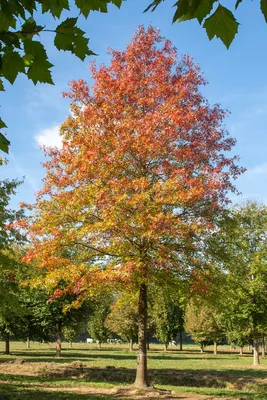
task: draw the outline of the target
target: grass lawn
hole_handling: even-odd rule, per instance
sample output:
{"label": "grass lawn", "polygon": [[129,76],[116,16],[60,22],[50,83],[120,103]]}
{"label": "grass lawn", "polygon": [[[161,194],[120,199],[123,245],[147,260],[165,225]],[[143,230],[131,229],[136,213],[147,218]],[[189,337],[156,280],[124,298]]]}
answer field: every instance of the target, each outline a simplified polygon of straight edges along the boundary
{"label": "grass lawn", "polygon": [[59,360],[54,357],[55,351],[53,344],[47,344],[31,343],[31,348],[27,350],[25,343],[11,342],[11,356],[3,355],[4,343],[0,341],[0,400],[24,400],[28,399],[49,400],[81,400],[85,399],[102,400],[113,398],[140,398],[144,397],[162,398],[174,398],[183,393],[183,399],[224,399],[267,400],[267,359],[261,360],[261,365],[257,367],[252,367],[252,355],[248,353],[240,355],[235,351],[226,346],[221,347],[217,356],[213,356],[211,348],[201,354],[196,346],[185,346],[182,353],[172,346],[167,352],[162,351],[162,346],[157,345],[151,346],[148,356],[148,363],[150,380],[155,388],[160,389],[158,397],[153,393],[143,393],[134,391],[128,387],[134,382],[137,356],[136,351],[130,353],[124,345],[106,345],[99,351],[94,344],[75,343],[70,350],[67,344],[63,344],[62,356]]}

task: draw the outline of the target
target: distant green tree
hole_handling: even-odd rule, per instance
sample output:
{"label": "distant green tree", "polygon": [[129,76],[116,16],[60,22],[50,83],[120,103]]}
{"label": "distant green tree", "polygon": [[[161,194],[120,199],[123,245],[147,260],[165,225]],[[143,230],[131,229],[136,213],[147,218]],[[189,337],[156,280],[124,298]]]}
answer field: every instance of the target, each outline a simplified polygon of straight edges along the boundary
{"label": "distant green tree", "polygon": [[227,256],[224,262],[224,268],[227,273],[227,289],[228,293],[225,299],[226,309],[225,314],[226,324],[229,336],[235,337],[242,342],[243,338],[252,337],[254,344],[254,356],[253,361],[254,365],[259,364],[259,344],[263,337],[267,331],[267,206],[254,202],[247,202],[246,204],[237,206],[230,211],[218,234],[218,241],[222,248],[224,245]]}
{"label": "distant green tree", "polygon": [[214,344],[214,354],[217,354],[217,345],[218,341],[222,339],[225,335],[221,314],[210,304],[203,301],[196,301],[196,299],[191,299],[187,305],[185,315],[185,331],[190,334],[192,338],[195,342],[200,344],[201,348],[201,352],[203,352],[205,346],[208,342],[212,341]]}
{"label": "distant green tree", "polygon": [[160,342],[164,344],[165,350],[166,352],[169,342],[175,341],[176,337],[183,329],[184,303],[184,296],[181,297],[177,289],[171,289],[171,287],[153,287],[152,293],[151,316],[154,322],[155,326],[155,336]]}
{"label": "distant green tree", "polygon": [[70,324],[72,325],[67,325],[63,326],[62,332],[65,339],[69,341],[69,346],[71,349],[72,345],[72,341],[77,337],[78,331],[78,325]]}
{"label": "distant green tree", "polygon": [[230,314],[227,315],[226,328],[226,334],[228,342],[229,343],[233,345],[238,346],[240,349],[240,354],[244,353],[243,352],[243,348],[245,345],[249,345],[252,341],[253,339],[250,331],[247,325],[244,320],[245,319],[239,319],[237,315],[235,314],[228,315]]}
{"label": "distant green tree", "polygon": [[80,308],[74,308],[73,303],[75,300],[75,296],[69,294],[61,295],[57,298],[48,298],[48,301],[43,306],[39,313],[39,323],[43,328],[44,333],[55,340],[56,348],[56,357],[61,357],[61,346],[64,333],[68,335],[68,341],[70,339],[72,328],[78,333],[78,326],[83,322],[85,323],[91,306],[89,303],[85,302],[78,307]]}
{"label": "distant green tree", "polygon": [[[20,303],[19,296],[19,275],[23,266],[19,258],[19,246],[24,243],[25,239],[15,227],[14,223],[23,217],[23,212],[14,210],[9,207],[11,196],[15,194],[17,188],[21,182],[17,180],[1,180],[0,181],[0,334],[6,343],[6,353],[9,353],[9,336],[15,332],[18,321],[24,312],[23,308]],[[6,162],[0,158],[0,168]]]}
{"label": "distant green tree", "polygon": [[107,317],[110,312],[111,302],[111,296],[106,294],[102,294],[95,299],[93,303],[93,309],[89,317],[87,325],[87,329],[92,338],[98,342],[98,347],[101,348],[102,343],[106,342],[111,333],[109,329],[105,325],[105,321]]}
{"label": "distant green tree", "polygon": [[114,302],[111,307],[111,311],[108,315],[105,321],[105,327],[122,338],[122,340],[129,342],[130,351],[134,350],[133,349],[133,340],[137,339],[138,331],[138,298],[137,294],[126,293],[120,293],[116,298]]}

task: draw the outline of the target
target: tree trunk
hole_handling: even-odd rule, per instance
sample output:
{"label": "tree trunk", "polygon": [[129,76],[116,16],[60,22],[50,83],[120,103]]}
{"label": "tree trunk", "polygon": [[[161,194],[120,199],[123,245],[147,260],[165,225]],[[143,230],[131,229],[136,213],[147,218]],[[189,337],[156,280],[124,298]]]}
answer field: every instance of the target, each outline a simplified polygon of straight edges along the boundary
{"label": "tree trunk", "polygon": [[265,338],[263,335],[262,340],[262,358],[265,358]]}
{"label": "tree trunk", "polygon": [[200,352],[203,353],[204,351],[204,346],[201,342],[200,346],[201,346]]}
{"label": "tree trunk", "polygon": [[179,336],[179,343],[180,347],[179,350],[182,351],[183,349],[183,340],[182,331],[180,331]]}
{"label": "tree trunk", "polygon": [[259,355],[259,342],[258,337],[257,339],[254,335],[253,350],[253,365],[258,365],[260,364]]}
{"label": "tree trunk", "polygon": [[130,338],[129,343],[129,350],[132,351],[133,351],[133,340],[134,339]]}
{"label": "tree trunk", "polygon": [[243,355],[243,347],[240,347],[240,355]]}
{"label": "tree trunk", "polygon": [[6,333],[5,338],[5,354],[9,355],[10,353],[10,337],[9,333]]}
{"label": "tree trunk", "polygon": [[214,340],[214,355],[217,355],[217,340]]}
{"label": "tree trunk", "polygon": [[69,340],[69,348],[72,348],[72,342],[73,341]]}
{"label": "tree trunk", "polygon": [[164,345],[164,350],[166,353],[168,346],[168,344],[166,342]]}
{"label": "tree trunk", "polygon": [[56,358],[60,358],[61,356],[61,337],[59,332],[56,337]]}
{"label": "tree trunk", "polygon": [[101,344],[100,340],[98,344],[98,349],[101,349],[102,342]]}
{"label": "tree trunk", "polygon": [[148,381],[147,366],[147,351],[146,347],[147,337],[147,286],[143,283],[140,287],[139,295],[138,312],[138,345],[139,349],[136,376],[134,386],[141,388],[148,387],[149,385]]}
{"label": "tree trunk", "polygon": [[26,348],[29,349],[30,349],[30,338],[31,337],[27,336],[26,344]]}

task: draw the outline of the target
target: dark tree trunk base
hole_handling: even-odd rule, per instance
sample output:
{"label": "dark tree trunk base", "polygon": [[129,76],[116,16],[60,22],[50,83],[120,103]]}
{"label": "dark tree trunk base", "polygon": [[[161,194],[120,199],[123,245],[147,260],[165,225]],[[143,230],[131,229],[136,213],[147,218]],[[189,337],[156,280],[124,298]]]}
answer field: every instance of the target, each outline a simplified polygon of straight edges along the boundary
{"label": "dark tree trunk base", "polygon": [[138,388],[145,388],[149,387],[147,372],[147,286],[143,283],[140,287],[138,309],[139,313],[138,328],[138,347],[139,345],[138,359],[136,375],[134,386]]}
{"label": "dark tree trunk base", "polygon": [[56,339],[56,358],[60,358],[61,356],[61,338],[59,334]]}
{"label": "dark tree trunk base", "polygon": [[8,355],[10,354],[10,342],[9,335],[7,335],[5,341],[5,354]]}
{"label": "dark tree trunk base", "polygon": [[262,340],[262,358],[265,358],[265,338],[263,335]]}
{"label": "dark tree trunk base", "polygon": [[179,336],[179,350],[182,351],[183,349],[183,342],[182,331],[180,331]]}
{"label": "dark tree trunk base", "polygon": [[253,351],[253,365],[255,366],[260,365],[259,354],[259,342],[258,338],[254,338]]}
{"label": "dark tree trunk base", "polygon": [[214,344],[214,353],[213,351],[214,355],[217,355],[218,352],[217,347],[217,342],[215,339]]}

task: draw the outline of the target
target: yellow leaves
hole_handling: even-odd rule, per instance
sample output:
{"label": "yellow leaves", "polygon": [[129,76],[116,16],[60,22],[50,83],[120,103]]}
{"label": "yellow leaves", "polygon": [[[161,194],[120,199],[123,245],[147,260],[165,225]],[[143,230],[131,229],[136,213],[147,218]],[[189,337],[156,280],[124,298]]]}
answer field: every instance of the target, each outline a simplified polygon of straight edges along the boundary
{"label": "yellow leaves", "polygon": [[228,191],[233,189],[230,178],[240,174],[240,169],[234,165],[235,160],[227,157],[225,152],[231,149],[234,142],[228,138],[222,128],[223,112],[218,106],[210,107],[199,91],[199,85],[204,83],[202,75],[189,57],[184,57],[180,62],[176,60],[176,51],[168,41],[162,41],[158,32],[150,28],[140,30],[125,51],[113,52],[110,66],[90,66],[95,83],[90,87],[82,80],[71,83],[72,114],[60,128],[64,146],[60,149],[47,149],[46,175],[43,188],[38,195],[33,218],[29,225],[33,248],[28,252],[28,260],[34,260],[43,271],[45,285],[52,287],[57,281],[64,280],[69,291],[76,294],[80,300],[85,294],[93,295],[98,288],[116,285],[120,282],[129,285],[141,282],[149,271],[150,277],[166,271],[171,274],[174,269],[179,272],[193,261],[188,256],[197,251],[194,235],[200,235],[203,230],[210,229],[212,216],[224,202]]}

